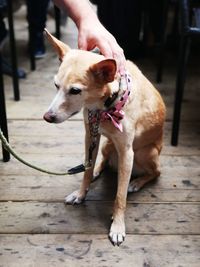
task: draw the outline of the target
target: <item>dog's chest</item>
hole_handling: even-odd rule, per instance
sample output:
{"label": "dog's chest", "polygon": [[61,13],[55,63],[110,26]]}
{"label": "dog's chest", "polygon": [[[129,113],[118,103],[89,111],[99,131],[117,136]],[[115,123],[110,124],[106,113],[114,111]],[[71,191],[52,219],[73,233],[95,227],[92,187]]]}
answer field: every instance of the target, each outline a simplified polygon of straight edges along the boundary
{"label": "dog's chest", "polygon": [[105,129],[105,127],[100,126],[99,129],[99,133],[104,136],[108,138],[109,138],[109,133],[107,129]]}
{"label": "dog's chest", "polygon": [[117,135],[115,134],[117,134],[119,130],[114,127],[110,122],[101,122],[99,128],[99,133],[104,136],[112,140],[113,137]]}

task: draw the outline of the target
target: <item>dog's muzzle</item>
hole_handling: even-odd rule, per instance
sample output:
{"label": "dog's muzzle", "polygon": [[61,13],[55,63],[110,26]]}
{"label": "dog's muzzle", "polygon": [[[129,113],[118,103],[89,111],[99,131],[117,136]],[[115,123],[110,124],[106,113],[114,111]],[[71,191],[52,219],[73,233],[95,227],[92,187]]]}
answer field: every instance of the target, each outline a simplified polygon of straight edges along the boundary
{"label": "dog's muzzle", "polygon": [[56,122],[56,114],[51,112],[46,112],[43,117],[43,119],[50,123],[52,123]]}

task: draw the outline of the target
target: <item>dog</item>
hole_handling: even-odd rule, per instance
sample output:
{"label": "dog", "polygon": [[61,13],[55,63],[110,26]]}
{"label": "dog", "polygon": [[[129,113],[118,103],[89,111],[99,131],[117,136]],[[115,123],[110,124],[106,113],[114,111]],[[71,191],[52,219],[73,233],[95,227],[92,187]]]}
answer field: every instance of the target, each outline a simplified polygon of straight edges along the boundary
{"label": "dog", "polygon": [[[65,200],[66,204],[79,204],[84,200],[89,189],[90,184],[94,176],[99,175],[107,164],[118,171],[118,186],[116,196],[114,203],[113,218],[109,234],[109,238],[114,245],[119,245],[125,240],[125,226],[124,217],[125,215],[127,192],[135,192],[142,188],[146,183],[160,176],[159,157],[163,144],[163,129],[166,111],[164,103],[159,93],[133,62],[127,60],[126,67],[129,74],[125,79],[122,87],[129,87],[129,93],[125,96],[124,90],[120,90],[120,83],[122,80],[117,73],[116,61],[113,59],[107,59],[103,56],[89,51],[84,51],[71,48],[51,35],[46,29],[47,37],[57,52],[61,63],[57,74],[55,75],[54,82],[57,89],[57,93],[47,112],[44,114],[44,118],[47,122],[54,123],[60,123],[66,120],[83,109],[84,121],[86,134],[85,139],[86,162],[91,161],[90,168],[86,168],[84,174],[80,189],[67,196]],[[103,146],[102,151],[102,160],[95,170],[95,162],[98,150],[99,140],[101,134],[108,138]],[[123,102],[119,111],[121,118],[116,118],[109,111],[115,112],[116,106],[121,102]],[[103,119],[93,116],[91,122],[88,116],[97,110],[104,114]],[[91,125],[97,125],[99,132],[94,135]],[[135,173],[139,174],[138,178],[131,180],[131,176]],[[90,154],[91,144],[95,139],[95,146]]]}

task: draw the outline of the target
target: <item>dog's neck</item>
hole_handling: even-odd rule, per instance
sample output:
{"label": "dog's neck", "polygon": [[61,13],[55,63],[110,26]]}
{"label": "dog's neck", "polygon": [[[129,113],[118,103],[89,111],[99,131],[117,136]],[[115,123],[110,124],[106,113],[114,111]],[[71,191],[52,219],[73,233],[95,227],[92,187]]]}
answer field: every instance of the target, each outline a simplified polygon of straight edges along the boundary
{"label": "dog's neck", "polygon": [[106,88],[107,94],[104,96],[103,101],[104,110],[111,108],[120,98],[122,95],[124,91],[123,90],[120,86],[120,77],[117,76],[114,82],[107,84],[107,90]]}
{"label": "dog's neck", "polygon": [[[107,84],[101,89],[100,90],[102,91],[102,95],[98,98],[94,97],[94,99],[90,98],[89,101],[85,102],[85,108],[92,111],[98,111],[96,110],[102,111],[106,111],[110,109],[115,106],[115,104],[119,102],[121,98],[127,89],[127,85],[128,85],[127,81],[131,79],[129,74],[127,73],[126,72],[124,76],[117,75],[114,81]],[[133,86],[130,86],[129,84],[129,88]]]}
{"label": "dog's neck", "polygon": [[118,91],[111,92],[113,93],[108,97],[107,98],[104,102],[104,107],[107,109],[111,107],[115,103],[118,98],[119,100],[120,94],[121,96],[121,91],[119,87]]}
{"label": "dog's neck", "polygon": [[108,95],[104,97],[104,110],[110,109],[111,108],[121,99],[127,89],[128,90],[130,91],[131,85],[131,78],[128,72],[126,72],[124,76],[117,76],[114,82],[107,85],[108,87],[107,89],[109,93],[109,97]]}
{"label": "dog's neck", "polygon": [[104,101],[104,108],[98,109],[89,109],[89,117],[88,119],[90,124],[96,123],[97,125],[101,122],[103,122],[107,120],[110,120],[116,128],[120,130],[121,132],[123,131],[122,126],[121,120],[123,119],[125,112],[124,114],[123,108],[125,104],[126,104],[130,94],[131,90],[131,78],[128,72],[126,72],[121,78],[118,87],[118,91],[114,92],[111,96]]}

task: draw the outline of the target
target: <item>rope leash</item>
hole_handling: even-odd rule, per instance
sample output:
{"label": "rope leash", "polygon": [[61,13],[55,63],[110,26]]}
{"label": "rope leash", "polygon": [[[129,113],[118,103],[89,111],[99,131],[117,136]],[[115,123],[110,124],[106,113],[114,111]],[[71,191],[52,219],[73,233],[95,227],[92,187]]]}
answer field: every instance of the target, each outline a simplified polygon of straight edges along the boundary
{"label": "rope leash", "polygon": [[66,172],[58,173],[59,172],[54,172],[47,170],[43,169],[32,164],[26,161],[19,156],[12,148],[3,134],[3,133],[0,127],[0,138],[2,142],[2,144],[7,151],[15,158],[22,163],[29,167],[41,172],[48,174],[59,176],[75,174],[81,172],[85,171],[86,167],[82,164],[70,169]]}

